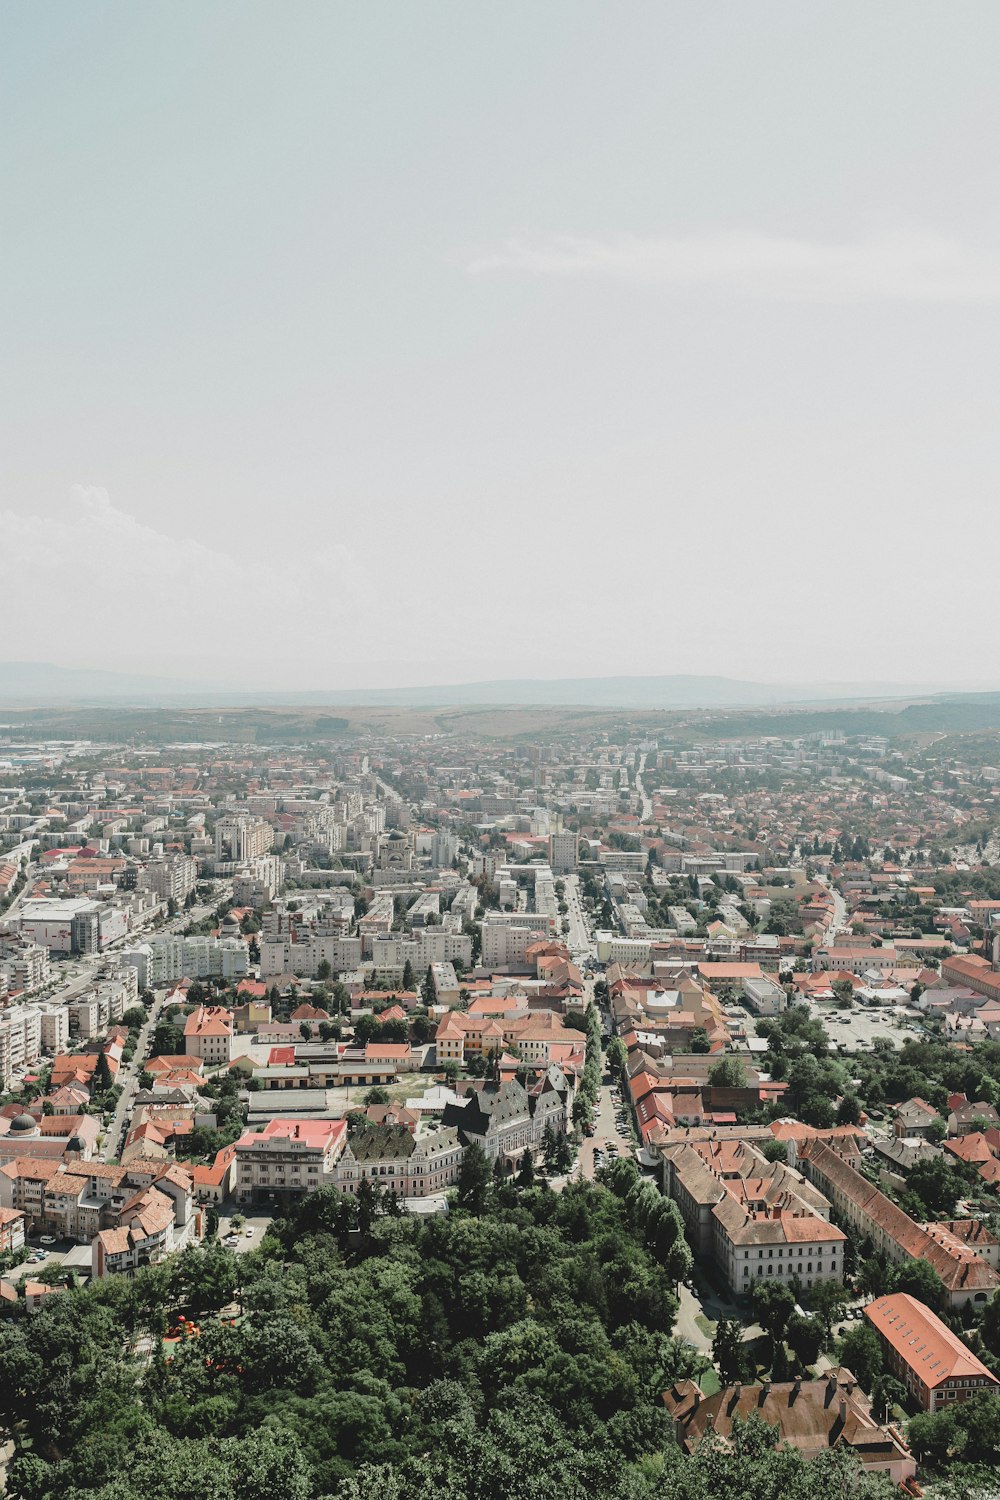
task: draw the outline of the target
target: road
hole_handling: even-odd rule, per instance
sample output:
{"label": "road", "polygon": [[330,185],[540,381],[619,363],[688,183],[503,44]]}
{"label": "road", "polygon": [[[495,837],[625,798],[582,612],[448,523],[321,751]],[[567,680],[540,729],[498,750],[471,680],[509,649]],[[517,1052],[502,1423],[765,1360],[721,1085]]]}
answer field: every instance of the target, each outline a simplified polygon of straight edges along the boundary
{"label": "road", "polygon": [[568,907],[567,917],[570,925],[567,937],[567,944],[574,959],[593,957],[595,952],[586,918],[583,910],[578,875],[568,874],[562,877],[565,887],[564,899]]}
{"label": "road", "polygon": [[652,818],[652,802],[645,788],[642,777],[646,764],[647,754],[642,752],[635,778],[635,787],[641,799],[641,805],[639,817],[641,823],[647,823]]}
{"label": "road", "polygon": [[165,996],[160,996],[151,1007],[147,1020],[139,1032],[133,1059],[119,1076],[122,1089],[107,1135],[103,1155],[106,1163],[119,1158],[119,1139],[129,1117],[139,1077],[144,1065],[150,1037],[163,1007]]}

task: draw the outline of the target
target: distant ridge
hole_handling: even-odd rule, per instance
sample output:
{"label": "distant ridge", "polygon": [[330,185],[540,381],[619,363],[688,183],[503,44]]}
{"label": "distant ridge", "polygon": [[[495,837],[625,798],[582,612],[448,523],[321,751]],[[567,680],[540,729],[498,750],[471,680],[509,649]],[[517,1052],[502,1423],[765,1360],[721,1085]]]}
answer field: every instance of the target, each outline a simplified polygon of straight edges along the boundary
{"label": "distant ridge", "polygon": [[578,678],[493,680],[411,688],[308,690],[234,688],[231,684],[186,681],[105,670],[78,669],[37,662],[0,662],[0,702],[17,703],[189,702],[193,704],[318,704],[399,707],[509,706],[645,709],[749,708],[808,703],[816,704],[878,699],[911,699],[955,690],[953,685],[880,683],[772,684],[709,675],[613,676]]}

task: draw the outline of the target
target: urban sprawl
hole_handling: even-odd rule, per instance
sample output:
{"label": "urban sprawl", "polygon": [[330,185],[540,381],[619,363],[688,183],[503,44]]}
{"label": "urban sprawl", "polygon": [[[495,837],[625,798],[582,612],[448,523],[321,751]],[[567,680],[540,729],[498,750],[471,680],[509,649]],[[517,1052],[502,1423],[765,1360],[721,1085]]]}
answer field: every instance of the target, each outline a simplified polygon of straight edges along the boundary
{"label": "urban sprawl", "polygon": [[[291,744],[50,741],[0,729],[0,1371],[10,1494],[104,1493],[134,1465],[213,1462],[234,1494],[259,1493],[236,1474],[236,1434],[252,1430],[263,1495],[504,1494],[503,1479],[461,1478],[493,1444],[518,1449],[498,1415],[546,1389],[563,1425],[532,1440],[554,1454],[566,1430],[586,1434],[559,1493],[634,1497],[717,1492],[665,1487],[725,1456],[737,1484],[761,1485],[765,1450],[779,1494],[975,1493],[999,1455],[1000,1342],[1000,763],[997,735],[852,736],[837,730],[730,739],[723,714],[689,734],[615,722],[545,735],[369,734]],[[123,1381],[135,1436],[87,1457],[87,1405]]]}

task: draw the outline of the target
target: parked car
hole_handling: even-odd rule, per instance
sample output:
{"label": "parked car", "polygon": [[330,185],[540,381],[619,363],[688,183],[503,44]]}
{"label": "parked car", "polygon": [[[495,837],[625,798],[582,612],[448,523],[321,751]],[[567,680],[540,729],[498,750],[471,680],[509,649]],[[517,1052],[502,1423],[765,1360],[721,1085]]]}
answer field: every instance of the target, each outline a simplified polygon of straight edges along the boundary
{"label": "parked car", "polygon": [[51,1246],[57,1243],[56,1237],[51,1235],[43,1235],[38,1238],[41,1246]]}

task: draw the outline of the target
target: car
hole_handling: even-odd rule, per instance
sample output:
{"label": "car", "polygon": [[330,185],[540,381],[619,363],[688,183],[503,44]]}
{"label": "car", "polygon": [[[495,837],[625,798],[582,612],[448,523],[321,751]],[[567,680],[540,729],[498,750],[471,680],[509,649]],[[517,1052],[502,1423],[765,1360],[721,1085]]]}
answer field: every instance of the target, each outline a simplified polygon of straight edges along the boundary
{"label": "car", "polygon": [[254,1233],[254,1229],[252,1227],[248,1227],[245,1231],[245,1237],[249,1239],[249,1238],[253,1238]]}
{"label": "car", "polygon": [[51,1235],[43,1235],[38,1239],[41,1246],[51,1246],[57,1243],[56,1237]]}

